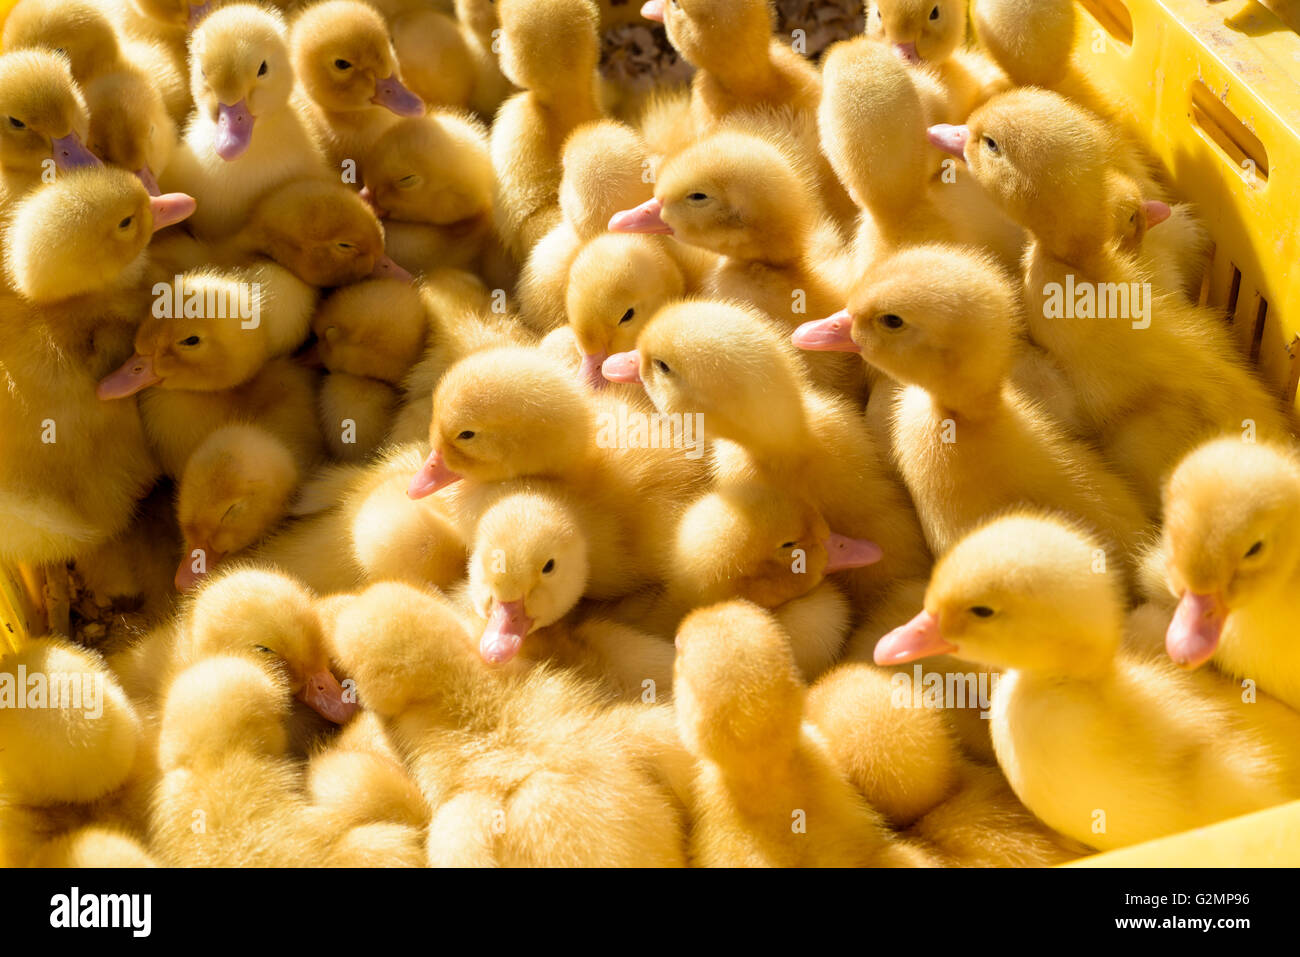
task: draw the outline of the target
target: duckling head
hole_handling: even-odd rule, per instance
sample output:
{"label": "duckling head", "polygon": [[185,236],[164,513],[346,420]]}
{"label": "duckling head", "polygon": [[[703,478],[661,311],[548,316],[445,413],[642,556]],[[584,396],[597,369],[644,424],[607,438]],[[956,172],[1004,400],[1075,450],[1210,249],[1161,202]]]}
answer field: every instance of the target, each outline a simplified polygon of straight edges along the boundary
{"label": "duckling head", "polygon": [[763,757],[793,751],[797,746],[806,690],[798,670],[788,637],[770,613],[751,603],[737,600],[697,609],[684,618],[677,631],[673,691],[679,729],[684,744],[692,753],[726,766],[761,762]]}
{"label": "duckling head", "polygon": [[308,96],[325,110],[335,112],[363,110],[373,105],[381,106],[400,116],[421,116],[424,111],[424,102],[401,83],[397,60],[385,20],[372,6],[355,0],[326,0],[307,7],[294,21],[290,41],[295,72]]}
{"label": "duckling head", "polygon": [[595,436],[595,414],[584,388],[559,363],[534,349],[507,347],[476,352],[449,368],[434,390],[430,435],[431,453],[407,491],[412,498],[421,498],[464,477],[479,482],[504,481],[515,477],[564,475],[584,461]]}
{"label": "duckling head", "polygon": [[299,473],[295,460],[284,444],[258,426],[229,425],[212,432],[189,457],[180,480],[177,501],[178,521],[185,541],[184,553],[175,577],[176,589],[184,591],[193,587],[225,559],[259,540],[287,511],[289,500],[298,483]]}
{"label": "duckling head", "polygon": [[19,651],[0,660],[0,683],[22,697],[28,707],[0,706],[0,795],[17,803],[41,806],[95,801],[122,786],[133,769],[141,741],[141,724],[123,689],[99,657],[64,640],[51,637],[32,640]]}
{"label": "duckling head", "polygon": [[285,721],[289,713],[289,697],[282,681],[246,658],[218,654],[198,662],[178,675],[166,692],[161,715],[157,757],[162,770],[190,767],[236,752],[272,757],[283,755],[289,746]]}
{"label": "duckling head", "polygon": [[582,378],[595,389],[605,384],[600,367],[611,354],[633,350],[638,335],[649,319],[668,301],[681,297],[685,290],[684,279],[679,268],[660,243],[650,237],[606,233],[592,240],[582,248],[570,268],[566,304],[569,322],[583,359]]}
{"label": "duckling head", "polygon": [[191,89],[196,109],[216,124],[215,151],[222,160],[231,161],[243,156],[251,142],[257,118],[287,108],[295,79],[285,36],[285,23],[277,11],[247,3],[237,3],[222,7],[206,17],[192,35],[190,45]]}
{"label": "duckling head", "polygon": [[73,78],[67,57],[43,50],[26,50],[0,55],[0,165],[6,173],[30,176],[35,183],[48,169],[48,160],[61,172],[101,163],[84,145],[89,131],[89,119],[83,94]]}
{"label": "duckling head", "polygon": [[939,243],[909,247],[872,265],[850,294],[847,309],[829,318],[803,324],[793,333],[792,342],[806,349],[855,351],[894,380],[920,386],[950,407],[960,408],[998,393],[1012,363],[1019,299],[1010,279],[990,257],[969,249]]}
{"label": "duckling head", "polygon": [[[152,386],[187,391],[216,391],[232,388],[247,381],[261,369],[269,357],[267,342],[260,325],[254,328],[228,310],[215,311],[208,306],[239,301],[239,279],[204,269],[183,275],[180,286],[183,303],[193,303],[195,309],[157,309],[140,323],[134,338],[135,353],[118,369],[99,382],[96,395],[105,400],[125,398]],[[167,285],[162,304],[175,297],[175,290]]]}
{"label": "duckling head", "polygon": [[967,23],[967,3],[963,0],[872,0],[866,19],[866,36],[888,43],[902,60],[908,63],[930,62],[939,63],[947,59],[965,39]]}
{"label": "duckling head", "polygon": [[611,217],[618,211],[634,207],[651,198],[654,191],[648,175],[650,169],[648,147],[638,131],[624,123],[608,119],[582,125],[564,142],[561,161],[563,171],[559,189],[559,204],[565,218],[580,238],[591,239],[604,232]]}
{"label": "duckling head", "polygon": [[655,198],[634,209],[616,214],[609,222],[610,231],[670,234],[686,243],[746,261],[785,263],[797,258],[817,216],[815,191],[788,154],[769,139],[729,129],[713,135],[673,156],[659,173],[655,186]]}
{"label": "duckling head", "polygon": [[686,61],[721,78],[731,79],[745,77],[752,68],[752,60],[757,53],[765,60],[774,25],[774,14],[768,0],[650,0],[641,7],[642,17],[663,23],[670,42]]}
{"label": "duckling head", "polygon": [[818,510],[800,497],[760,483],[748,483],[702,496],[686,510],[678,526],[673,547],[674,589],[698,606],[731,598],[743,598],[769,610],[804,595],[819,585],[828,573],[869,565],[883,556],[880,548],[874,543],[833,533]]}
{"label": "duckling head", "polygon": [[1185,457],[1168,479],[1164,492],[1164,550],[1167,562],[1167,583],[1180,604],[1167,632],[1166,648],[1173,660],[1184,667],[1197,667],[1215,654],[1227,616],[1256,599],[1292,587],[1300,570],[1300,462],[1294,454],[1275,445],[1250,443],[1226,436],[1204,444]]}
{"label": "duckling head", "polygon": [[161,193],[156,177],[166,166],[173,152],[176,139],[176,128],[155,85],[142,75],[128,72],[110,74],[92,81],[86,86],[86,98],[90,112],[89,149],[108,164],[134,172],[152,196]]}
{"label": "duckling head", "polygon": [[15,289],[25,298],[38,303],[54,302],[107,289],[122,280],[138,278],[145,265],[143,254],[155,230],[188,217],[195,207],[193,198],[180,193],[151,197],[141,182],[129,172],[106,167],[94,167],[65,174],[49,185],[28,195],[16,208],[4,235],[6,273]]}
{"label": "duckling head", "polygon": [[324,300],[313,319],[312,327],[317,337],[317,351],[326,369],[398,384],[420,357],[425,345],[427,321],[423,301],[417,289],[410,284],[379,280],[369,280],[338,289]]}
{"label": "duckling head", "polygon": [[4,50],[42,49],[67,57],[73,77],[83,85],[105,66],[118,61],[120,51],[116,33],[111,22],[97,6],[87,0],[22,0],[10,12],[4,23],[3,46]]}
{"label": "duckling head", "polygon": [[963,537],[936,563],[925,597],[924,610],[911,621],[882,637],[873,652],[876,663],[885,667],[937,654],[949,654],[996,668],[1085,677],[1106,672],[1120,647],[1124,618],[1123,582],[1098,542],[1065,521],[1046,515],[1023,513],[995,519]]}
{"label": "duckling head", "polygon": [[196,594],[186,625],[190,646],[196,657],[215,655],[240,656],[257,664],[285,688],[287,695],[297,698],[331,721],[344,724],[356,710],[355,702],[333,673],[321,620],[314,606],[314,596],[295,579],[277,572],[244,568],[217,577]]}
{"label": "duckling head", "polygon": [[493,200],[494,178],[484,130],[476,122],[454,113],[442,111],[427,116],[399,121],[377,140],[363,171],[365,186],[362,196],[382,218],[408,222],[449,225],[491,212]]}
{"label": "duckling head", "polygon": [[1133,255],[1139,251],[1148,231],[1171,217],[1173,211],[1168,204],[1157,200],[1145,200],[1137,184],[1121,174],[1112,174],[1113,191],[1112,240],[1114,246],[1121,253]]}
{"label": "duckling head", "polygon": [[513,659],[530,633],[558,621],[578,603],[586,587],[589,570],[587,541],[572,511],[561,502],[542,492],[522,491],[495,503],[479,520],[469,564],[469,596],[475,612],[487,622],[479,644],[480,656],[489,664],[502,664]]}
{"label": "duckling head", "polygon": [[806,426],[800,393],[807,380],[792,349],[761,314],[745,304],[716,300],[685,300],[668,304],[655,315],[638,338],[636,351],[613,354],[603,365],[603,375],[613,381],[641,381],[660,413],[703,413],[711,435],[749,445],[767,446],[770,436],[796,434]]}
{"label": "duckling head", "polygon": [[386,255],[383,230],[374,213],[356,193],[339,183],[307,179],[284,185],[270,193],[255,209],[250,226],[262,250],[305,282],[320,287],[342,286],[369,277],[402,279],[409,282],[412,278]]}
{"label": "duckling head", "polygon": [[553,94],[591,87],[599,58],[599,17],[595,6],[583,0],[502,0],[497,4],[500,21],[499,58],[501,72],[515,85],[547,99]]}

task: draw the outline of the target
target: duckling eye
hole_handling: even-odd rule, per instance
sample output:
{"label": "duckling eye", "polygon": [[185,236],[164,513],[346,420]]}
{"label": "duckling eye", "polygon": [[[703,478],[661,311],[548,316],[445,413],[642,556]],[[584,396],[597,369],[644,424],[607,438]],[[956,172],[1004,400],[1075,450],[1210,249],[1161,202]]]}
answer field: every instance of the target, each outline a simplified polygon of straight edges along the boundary
{"label": "duckling eye", "polygon": [[791,549],[795,548],[798,545],[797,541],[790,541],[782,544],[780,547],[782,550]]}
{"label": "duckling eye", "polygon": [[552,573],[555,567],[555,563],[554,559],[548,559],[542,569],[542,574],[548,574]]}
{"label": "duckling eye", "polygon": [[460,440],[467,440],[471,439],[475,436],[475,432],[471,430],[464,430],[458,434],[457,438]]}
{"label": "duckling eye", "polygon": [[709,198],[704,192],[692,192],[685,197],[690,201],[695,202],[701,202]]}
{"label": "duckling eye", "polygon": [[344,58],[339,58],[334,61],[334,66],[341,71],[345,71],[351,68],[352,64]]}
{"label": "duckling eye", "polygon": [[672,369],[661,359],[654,359],[653,364],[658,371],[664,374],[670,374]]}
{"label": "duckling eye", "polygon": [[21,130],[26,129],[26,124],[22,121],[15,117],[9,116],[9,122],[14,129]]}
{"label": "duckling eye", "polygon": [[255,645],[254,650],[262,653],[272,655],[276,653],[269,648],[264,646],[259,645]]}
{"label": "duckling eye", "polygon": [[939,19],[940,15],[940,8],[936,5],[931,11],[929,15],[929,20],[934,21]]}
{"label": "duckling eye", "polygon": [[619,321],[620,325],[631,321],[634,316],[635,308],[628,308]]}
{"label": "duckling eye", "polygon": [[987,606],[972,606],[969,612],[980,618],[988,618],[994,615],[994,610]]}
{"label": "duckling eye", "polygon": [[398,188],[409,189],[415,187],[421,182],[420,177],[416,174],[412,174],[403,177],[397,181]]}
{"label": "duckling eye", "polygon": [[337,248],[345,250],[351,250],[355,248],[354,244],[347,242],[337,242]]}
{"label": "duckling eye", "polygon": [[268,65],[266,61],[262,61],[259,67],[257,75],[261,77],[266,75],[268,71]]}
{"label": "duckling eye", "polygon": [[192,335],[179,341],[177,345],[186,346],[197,346],[201,341],[199,335]]}
{"label": "duckling eye", "polygon": [[1262,552],[1265,543],[1261,540],[1254,543],[1245,554],[1246,558],[1254,557]]}
{"label": "duckling eye", "polygon": [[134,219],[133,215],[124,218],[119,224],[119,229],[125,230],[130,227]]}
{"label": "duckling eye", "polygon": [[905,324],[904,320],[899,316],[895,314],[885,314],[879,317],[878,322],[884,327],[891,330],[900,330]]}
{"label": "duckling eye", "polygon": [[985,148],[991,153],[996,154],[1000,154],[1000,148],[997,142],[991,137],[986,135],[982,137]]}

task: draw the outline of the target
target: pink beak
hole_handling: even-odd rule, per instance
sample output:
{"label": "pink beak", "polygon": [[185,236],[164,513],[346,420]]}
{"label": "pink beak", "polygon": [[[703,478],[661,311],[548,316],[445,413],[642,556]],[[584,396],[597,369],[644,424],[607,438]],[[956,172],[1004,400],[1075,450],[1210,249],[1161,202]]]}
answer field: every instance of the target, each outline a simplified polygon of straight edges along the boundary
{"label": "pink beak", "polygon": [[939,124],[928,128],[927,135],[929,142],[937,148],[965,161],[965,150],[969,137],[969,131],[967,126],[958,126],[946,124]]}
{"label": "pink beak", "polygon": [[828,558],[824,573],[828,574],[843,570],[865,567],[883,559],[883,552],[879,545],[869,540],[851,538],[831,532],[825,542]]}
{"label": "pink beak", "polygon": [[145,165],[135,172],[135,174],[145,187],[151,196],[157,196],[161,194],[161,191],[155,176],[149,166]]}
{"label": "pink beak", "polygon": [[413,275],[399,265],[386,254],[377,259],[369,278],[388,278],[408,282],[414,282]]}
{"label": "pink beak", "polygon": [[52,156],[58,170],[63,171],[92,166],[102,166],[103,162],[83,145],[78,134],[74,130],[66,136],[52,140],[51,145]]}
{"label": "pink beak", "polygon": [[604,360],[601,369],[604,378],[612,382],[637,383],[642,381],[639,370],[640,366],[640,353],[634,350],[629,352],[617,353]]}
{"label": "pink beak", "polygon": [[1161,201],[1152,200],[1144,202],[1143,206],[1148,228],[1153,227],[1169,219],[1173,212],[1169,205]]}
{"label": "pink beak", "polygon": [[150,207],[153,219],[153,229],[155,233],[162,229],[180,222],[192,215],[198,204],[193,197],[183,193],[169,193],[151,196]]}
{"label": "pink beak", "polygon": [[206,576],[206,572],[201,573],[193,570],[193,551],[199,547],[205,554],[205,566],[209,571],[220,561],[219,557],[214,557],[214,553],[206,549],[186,543],[185,553],[178,567],[174,577],[174,586],[178,592],[188,592],[198,585]]}
{"label": "pink beak", "polygon": [[387,109],[400,117],[421,117],[425,111],[425,105],[422,99],[402,84],[395,74],[379,81],[376,86],[376,92],[371,102]]}
{"label": "pink beak", "polygon": [[357,702],[345,700],[344,688],[329,669],[322,669],[307,678],[299,698],[320,715],[336,724],[344,724],[358,709]]}
{"label": "pink beak", "polygon": [[665,0],[647,0],[640,9],[641,16],[652,21],[663,23],[665,18]]}
{"label": "pink beak", "polygon": [[584,383],[593,389],[600,389],[604,387],[607,381],[602,374],[602,367],[607,357],[604,353],[589,353],[584,355],[580,370],[580,377]]}
{"label": "pink beak", "polygon": [[944,640],[936,617],[927,611],[923,611],[913,619],[883,636],[875,647],[873,657],[876,664],[883,666],[894,665],[935,655],[955,652],[957,648]]}
{"label": "pink beak", "polygon": [[1218,594],[1198,594],[1189,590],[1183,594],[1166,633],[1166,650],[1172,660],[1181,667],[1195,669],[1211,659],[1218,646],[1228,611]]}
{"label": "pink beak", "polygon": [[217,131],[214,144],[217,155],[223,160],[232,161],[243,155],[250,145],[255,118],[248,109],[244,99],[233,105],[218,104],[218,114]]}
{"label": "pink beak", "polygon": [[910,64],[915,64],[921,62],[921,58],[917,50],[915,42],[894,44],[894,49],[901,59]]}
{"label": "pink beak", "polygon": [[504,664],[516,656],[525,637],[532,628],[533,622],[524,610],[524,599],[507,602],[494,601],[489,621],[481,638],[479,648],[482,659],[491,664]]}
{"label": "pink beak", "polygon": [[847,310],[843,310],[827,318],[801,324],[792,334],[791,340],[798,348],[811,351],[839,351],[860,353],[861,349],[851,337],[852,319]]}
{"label": "pink beak", "polygon": [[621,211],[614,214],[609,221],[608,228],[610,232],[672,235],[674,230],[661,219],[662,205],[658,199],[652,199],[632,209]]}
{"label": "pink beak", "polygon": [[408,498],[415,499],[423,498],[461,479],[461,475],[448,468],[439,450],[434,449],[408,485]]}
{"label": "pink beak", "polygon": [[144,356],[137,353],[130,358],[118,369],[100,381],[96,389],[96,396],[103,401],[128,397],[162,381],[162,377],[155,373],[152,356]]}

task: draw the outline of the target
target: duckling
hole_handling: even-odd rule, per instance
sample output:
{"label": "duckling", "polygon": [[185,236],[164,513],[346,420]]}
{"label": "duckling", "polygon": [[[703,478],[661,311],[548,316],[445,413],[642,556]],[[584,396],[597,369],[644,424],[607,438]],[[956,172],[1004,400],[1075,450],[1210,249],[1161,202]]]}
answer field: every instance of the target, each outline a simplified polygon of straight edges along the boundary
{"label": "duckling", "polygon": [[665,303],[682,296],[686,290],[684,277],[681,270],[660,241],[654,236],[603,234],[584,245],[570,266],[565,306],[574,342],[581,358],[580,375],[589,386],[597,389],[605,384],[600,368],[610,355],[634,348],[637,336],[647,321]]}
{"label": "duckling", "polygon": [[520,313],[531,328],[544,333],[560,327],[565,323],[565,290],[571,266],[583,244],[603,234],[610,217],[620,210],[640,204],[653,196],[653,186],[647,179],[650,162],[645,141],[635,129],[616,120],[608,119],[585,124],[573,132],[565,141],[561,159],[562,173],[559,189],[560,220],[532,249],[521,273],[518,291]]}
{"label": "duckling", "polygon": [[[1134,494],[1091,447],[1073,438],[1009,382],[1020,310],[1014,286],[990,258],[958,247],[933,244],[910,247],[877,264],[863,276],[846,309],[829,319],[807,324],[794,334],[794,343],[811,348],[840,348],[859,352],[891,378],[908,386],[899,393],[892,410],[892,453],[910,493],[932,552],[941,555],[984,518],[1018,505],[1035,505],[1076,516],[1106,541],[1108,555],[1123,566],[1148,524]],[[917,276],[939,277],[921,287]],[[1000,466],[1015,461],[1013,474]]]}
{"label": "duckling", "polygon": [[869,602],[896,580],[925,576],[930,562],[919,523],[907,495],[886,470],[860,411],[852,403],[814,389],[785,340],[754,309],[726,302],[689,300],[664,307],[640,334],[635,352],[612,355],[603,368],[607,378],[641,380],[660,413],[702,413],[715,443],[724,440],[718,451],[720,481],[730,483],[756,476],[778,488],[799,489],[837,533],[875,542],[884,551],[881,561],[846,574],[845,583],[856,602]]}
{"label": "duckling", "polygon": [[0,208],[13,202],[42,182],[47,182],[56,172],[96,165],[100,162],[84,145],[90,127],[84,96],[74,80],[67,59],[51,52],[28,50],[0,55],[0,111],[7,119],[0,127]]}
{"label": "duckling", "polygon": [[813,173],[830,214],[847,223],[857,212],[821,153],[816,128],[816,114],[822,93],[821,78],[815,66],[773,35],[774,10],[767,0],[667,0],[651,0],[641,8],[644,17],[664,23],[669,41],[682,57],[697,68],[692,81],[691,108],[697,135],[704,135],[720,123],[738,113],[772,112],[799,139],[809,160],[816,168]]}
{"label": "duckling", "polygon": [[589,4],[558,0],[502,0],[498,10],[501,21],[500,64],[503,74],[523,90],[503,103],[492,125],[490,149],[498,186],[496,213],[498,230],[508,250],[521,262],[558,219],[557,198],[561,178],[560,155],[564,140],[577,126],[601,118],[596,69],[599,58],[596,10]]}
{"label": "duckling", "polygon": [[477,523],[469,561],[466,596],[476,617],[475,630],[481,630],[478,649],[485,662],[499,666],[515,660],[533,662],[546,659],[609,686],[623,697],[640,700],[647,687],[666,694],[671,688],[673,649],[667,641],[630,627],[574,612],[601,562],[615,559],[606,523],[582,502],[547,482],[508,483],[509,490],[485,511]]}
{"label": "duckling", "polygon": [[663,775],[681,744],[647,730],[670,714],[664,706],[636,704],[613,709],[594,686],[542,664],[521,676],[493,673],[480,661],[453,609],[434,595],[406,584],[375,584],[337,612],[332,640],[343,665],[356,680],[363,707],[378,713],[433,810],[426,847],[429,865],[572,866],[680,866],[685,863],[682,828],[676,795]]}
{"label": "duckling", "polygon": [[219,239],[236,231],[246,219],[253,204],[267,191],[290,180],[326,175],[326,164],[303,120],[289,105],[294,79],[283,19],[275,11],[245,3],[225,5],[204,19],[190,40],[191,89],[196,106],[175,156],[161,182],[166,188],[183,190],[200,200],[198,215],[190,222],[193,233],[201,239]]}
{"label": "duckling", "polygon": [[[720,258],[702,285],[704,294],[753,303],[779,326],[790,329],[802,322],[805,315],[842,301],[843,292],[820,267],[814,251],[814,235],[821,227],[816,191],[792,152],[770,137],[759,135],[762,126],[726,128],[707,137],[668,160],[655,181],[655,199],[611,218],[610,229],[617,232],[667,233],[688,244],[708,249]],[[861,372],[837,357],[809,359],[819,384],[851,391],[860,387]]]}
{"label": "duckling", "polygon": [[177,590],[188,590],[219,564],[259,540],[287,513],[289,498],[298,486],[301,472],[291,452],[279,440],[258,426],[233,424],[212,431],[187,458],[177,489],[177,514],[185,545],[175,579]]}
{"label": "duckling", "polygon": [[157,178],[167,167],[175,150],[177,137],[176,125],[165,110],[163,101],[156,88],[147,78],[132,72],[120,72],[106,75],[89,83],[85,90],[90,119],[88,144],[91,151],[109,164],[133,171],[152,195],[162,194]]}
{"label": "duckling", "polygon": [[404,85],[385,19],[371,6],[358,0],[323,0],[308,6],[294,17],[289,40],[293,69],[301,85],[296,105],[316,133],[318,144],[331,167],[339,168],[349,159],[363,168],[369,149],[396,117],[424,115],[424,101]]}
{"label": "duckling", "polygon": [[1271,698],[1244,705],[1235,683],[1207,672],[1181,673],[1170,663],[1121,651],[1125,622],[1122,582],[1114,570],[1100,570],[1093,557],[1098,540],[1053,517],[1017,512],[975,529],[937,562],[925,599],[925,610],[876,644],[875,661],[888,665],[947,652],[995,668],[1002,674],[991,699],[991,731],[998,762],[1017,796],[1044,823],[1072,839],[1101,850],[1133,844],[1292,800],[1300,793],[1300,715]]}
{"label": "duckling", "polygon": [[971,4],[971,23],[980,46],[992,56],[1017,86],[1054,87],[1064,78],[1072,63],[1076,26],[1073,0],[974,0]]}
{"label": "duckling", "polygon": [[1198,447],[1181,461],[1165,486],[1162,548],[1167,586],[1179,603],[1164,644],[1175,663],[1191,669],[1211,660],[1219,670],[1237,679],[1252,678],[1262,690],[1300,711],[1300,672],[1289,644],[1293,631],[1289,610],[1300,575],[1300,556],[1293,531],[1300,520],[1300,465],[1292,448],[1266,443],[1253,444],[1222,437]]}
{"label": "duckling", "polygon": [[337,371],[325,377],[321,383],[318,402],[319,422],[328,453],[335,461],[363,461],[384,444],[394,414],[400,402],[399,393],[394,386],[380,380]]}
{"label": "duckling", "polygon": [[0,558],[8,563],[65,561],[121,532],[158,474],[136,407],[125,405],[109,408],[93,399],[94,383],[128,354],[132,325],[147,306],[140,284],[153,228],[180,217],[193,202],[186,197],[149,197],[143,185],[126,171],[98,168],[75,172],[32,194],[14,210],[3,236],[6,280],[19,294],[0,294],[0,406],[7,426],[0,438],[2,472],[0,510],[7,530],[0,543]]}
{"label": "duckling", "polygon": [[312,330],[317,338],[317,350],[324,367],[333,372],[365,377],[399,386],[424,351],[428,335],[428,318],[420,291],[408,284],[382,280],[369,280],[336,290],[323,300],[312,320]]}
{"label": "duckling", "polygon": [[691,861],[697,866],[907,866],[915,861],[908,849],[894,844],[881,816],[856,792],[837,768],[819,735],[804,720],[807,689],[800,679],[788,639],[770,614],[744,601],[732,601],[697,610],[684,620],[677,634],[678,653],[675,666],[675,707],[682,740],[698,760],[692,802]]}
{"label": "duckling", "polygon": [[393,47],[404,77],[414,92],[426,103],[435,107],[468,108],[474,102],[481,67],[464,32],[450,12],[430,9],[417,9],[392,19]]}
{"label": "duckling", "polygon": [[[1161,483],[1184,453],[1214,435],[1252,430],[1265,438],[1288,434],[1279,405],[1241,364],[1218,318],[1177,294],[1149,289],[1143,264],[1124,256],[1115,243],[1114,188],[1142,183],[1141,161],[1095,117],[1054,93],[1024,88],[995,97],[973,114],[967,127],[932,129],[931,136],[963,157],[982,186],[1035,237],[1027,254],[1025,285],[1029,336],[1057,360],[1074,394],[1082,421],[1115,466],[1134,482],[1149,515],[1157,512]],[[1071,319],[1076,302],[1064,303],[1072,294],[1086,313],[1106,312],[1101,319]]]}
{"label": "duckling", "polygon": [[866,35],[873,40],[890,46],[903,63],[932,72],[944,89],[947,118],[936,122],[958,122],[968,116],[973,109],[993,95],[1010,87],[1010,81],[998,66],[977,50],[965,48],[969,0],[872,0],[866,19]]}

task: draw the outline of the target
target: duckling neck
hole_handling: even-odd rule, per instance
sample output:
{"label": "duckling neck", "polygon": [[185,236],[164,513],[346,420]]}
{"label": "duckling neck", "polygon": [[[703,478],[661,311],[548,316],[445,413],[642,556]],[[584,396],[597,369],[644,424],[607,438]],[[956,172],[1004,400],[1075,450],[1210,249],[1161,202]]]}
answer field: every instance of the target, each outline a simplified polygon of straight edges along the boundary
{"label": "duckling neck", "polygon": [[734,98],[747,100],[760,99],[773,92],[776,73],[770,50],[770,37],[764,35],[760,41],[756,36],[745,44],[738,42],[729,49],[705,49],[698,52],[696,65],[715,83]]}

